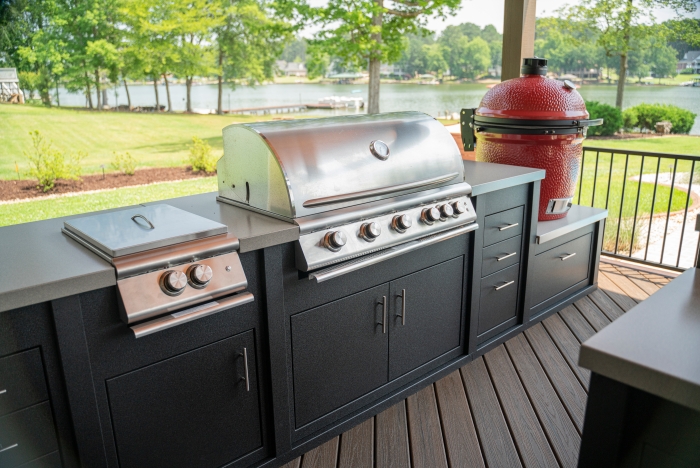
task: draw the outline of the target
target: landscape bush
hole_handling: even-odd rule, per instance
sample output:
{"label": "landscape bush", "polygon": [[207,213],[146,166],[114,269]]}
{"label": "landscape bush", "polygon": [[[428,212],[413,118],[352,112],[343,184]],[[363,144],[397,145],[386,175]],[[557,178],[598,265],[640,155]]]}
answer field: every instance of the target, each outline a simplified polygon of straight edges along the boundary
{"label": "landscape bush", "polygon": [[626,121],[626,130],[631,130],[636,127],[643,130],[654,131],[656,123],[663,121],[668,121],[672,123],[671,133],[678,134],[687,134],[693,126],[696,114],[692,112],[673,105],[665,104],[640,104],[627,110],[629,114],[633,109],[637,119],[636,123]]}
{"label": "landscape bush", "polygon": [[679,74],[684,75],[690,75],[694,74],[694,69],[692,68],[685,68],[680,71]]}
{"label": "landscape bush", "polygon": [[29,132],[32,139],[32,151],[25,151],[25,156],[29,162],[30,166],[30,174],[39,181],[37,188],[41,189],[43,192],[47,192],[53,188],[57,179],[64,179],[79,180],[81,170],[80,163],[88,155],[83,152],[72,153],[68,155],[54,148],[52,142],[45,139],[38,130]]}
{"label": "landscape bush", "polygon": [[605,135],[603,136],[613,135],[619,131],[623,126],[623,119],[622,112],[618,108],[602,103],[595,101],[586,101],[586,108],[590,115],[590,119],[605,119],[601,126],[588,127],[588,136]]}
{"label": "landscape bush", "polygon": [[626,109],[622,112],[623,124],[623,128],[628,131],[637,128],[638,124],[638,117],[637,110],[633,107]]}
{"label": "landscape bush", "polygon": [[132,176],[135,172],[135,168],[137,164],[136,160],[129,152],[123,153],[118,153],[114,152],[114,158],[112,162],[111,161],[111,166],[114,170],[123,172],[126,175]]}
{"label": "landscape bush", "polygon": [[202,171],[208,173],[212,173],[216,171],[217,158],[212,153],[212,147],[206,142],[196,136],[192,138],[193,143],[190,147],[190,153],[189,160],[193,171],[198,172]]}

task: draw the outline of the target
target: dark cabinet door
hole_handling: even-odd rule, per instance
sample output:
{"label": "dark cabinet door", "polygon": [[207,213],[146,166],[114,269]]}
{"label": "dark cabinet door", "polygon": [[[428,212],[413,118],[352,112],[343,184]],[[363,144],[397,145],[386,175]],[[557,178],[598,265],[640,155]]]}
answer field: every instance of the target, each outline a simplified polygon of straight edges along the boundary
{"label": "dark cabinet door", "polygon": [[454,259],[391,282],[389,379],[394,379],[459,346],[462,333],[461,321],[463,272],[463,256]]}
{"label": "dark cabinet door", "polygon": [[119,460],[121,468],[138,467],[219,467],[261,446],[260,414],[255,353],[255,335],[251,330],[109,380],[107,386]]}
{"label": "dark cabinet door", "polygon": [[388,347],[387,341],[388,331],[383,318],[388,315],[388,283],[295,315],[291,316],[291,331],[296,428],[300,427],[387,383]]}

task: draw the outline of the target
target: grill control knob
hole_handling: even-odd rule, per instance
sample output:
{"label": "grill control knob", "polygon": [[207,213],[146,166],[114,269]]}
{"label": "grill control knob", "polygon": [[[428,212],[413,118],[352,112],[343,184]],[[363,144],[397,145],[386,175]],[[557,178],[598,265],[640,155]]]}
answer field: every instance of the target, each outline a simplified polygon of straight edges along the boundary
{"label": "grill control knob", "polygon": [[183,292],[187,284],[187,276],[181,271],[175,270],[171,270],[165,272],[162,277],[162,283],[161,281],[162,289],[168,294],[173,295],[177,295]]}
{"label": "grill control knob", "polygon": [[367,241],[370,242],[374,241],[381,233],[381,228],[379,224],[375,222],[371,222],[369,223],[365,223],[361,226],[360,231],[361,237]]}
{"label": "grill control knob", "polygon": [[189,268],[188,273],[191,283],[196,287],[204,287],[209,283],[213,276],[213,272],[211,268],[207,265],[194,265]]}
{"label": "grill control knob", "polygon": [[393,217],[392,224],[393,229],[400,233],[404,232],[412,226],[412,220],[408,215],[404,214],[402,215],[398,215]]}
{"label": "grill control knob", "polygon": [[325,235],[324,240],[325,245],[329,250],[334,251],[338,251],[347,243],[347,238],[345,234],[341,231],[332,231],[334,232],[329,232]]}
{"label": "grill control knob", "polygon": [[453,207],[449,204],[443,204],[438,207],[442,219],[445,220],[453,216],[454,212]]}
{"label": "grill control knob", "polygon": [[440,212],[437,208],[433,207],[431,208],[427,208],[423,209],[421,216],[421,220],[426,224],[431,225],[436,221],[440,220]]}
{"label": "grill control knob", "polygon": [[454,215],[458,216],[466,212],[467,210],[467,205],[464,201],[460,200],[453,202],[451,205],[454,211]]}

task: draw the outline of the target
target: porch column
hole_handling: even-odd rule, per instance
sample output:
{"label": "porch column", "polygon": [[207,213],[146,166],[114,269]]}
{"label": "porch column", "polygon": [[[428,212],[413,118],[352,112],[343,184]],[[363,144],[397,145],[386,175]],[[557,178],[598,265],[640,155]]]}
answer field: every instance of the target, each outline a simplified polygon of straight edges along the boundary
{"label": "porch column", "polygon": [[502,57],[502,81],[520,76],[520,69],[522,62],[522,58],[534,56],[535,20],[536,0],[505,0]]}

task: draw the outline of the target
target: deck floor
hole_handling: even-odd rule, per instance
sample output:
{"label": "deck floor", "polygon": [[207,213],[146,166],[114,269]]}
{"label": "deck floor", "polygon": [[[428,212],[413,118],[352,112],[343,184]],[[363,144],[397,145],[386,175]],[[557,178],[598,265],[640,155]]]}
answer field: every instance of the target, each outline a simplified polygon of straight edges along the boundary
{"label": "deck floor", "polygon": [[590,372],[577,365],[580,344],[671,280],[667,277],[601,262],[599,273],[599,289],[433,384],[383,412],[287,464],[285,468],[413,467],[418,468],[466,467],[576,467],[578,457]]}

